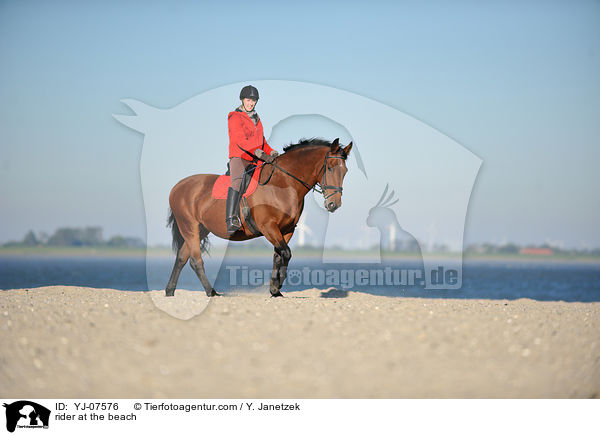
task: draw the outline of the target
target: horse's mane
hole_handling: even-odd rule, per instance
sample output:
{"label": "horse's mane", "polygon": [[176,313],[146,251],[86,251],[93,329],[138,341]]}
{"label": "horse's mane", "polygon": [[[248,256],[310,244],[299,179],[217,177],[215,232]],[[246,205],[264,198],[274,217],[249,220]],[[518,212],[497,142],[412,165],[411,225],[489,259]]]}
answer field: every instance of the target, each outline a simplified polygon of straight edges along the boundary
{"label": "horse's mane", "polygon": [[[314,137],[310,139],[302,138],[298,143],[286,145],[283,149],[284,152],[293,151],[299,149],[305,148],[310,146],[314,146],[331,147],[333,141],[328,141],[321,138],[316,138]],[[345,154],[342,149],[342,154]]]}
{"label": "horse's mane", "polygon": [[291,151],[299,148],[303,148],[309,146],[324,146],[331,147],[332,142],[326,140],[321,138],[314,138],[314,137],[310,139],[302,138],[298,143],[286,145],[283,149],[284,152]]}

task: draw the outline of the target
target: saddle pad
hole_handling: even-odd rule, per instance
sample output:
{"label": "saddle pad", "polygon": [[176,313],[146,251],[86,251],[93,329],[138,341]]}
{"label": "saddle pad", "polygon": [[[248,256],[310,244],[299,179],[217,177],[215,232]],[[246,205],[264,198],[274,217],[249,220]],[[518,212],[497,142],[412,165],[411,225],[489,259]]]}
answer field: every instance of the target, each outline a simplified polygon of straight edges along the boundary
{"label": "saddle pad", "polygon": [[[218,199],[226,199],[227,197],[228,190],[231,184],[231,177],[227,175],[222,175],[218,177],[213,186],[212,193],[213,198]],[[258,184],[258,181],[262,167],[262,164],[256,168],[248,186],[245,192],[244,191],[243,197],[247,197],[255,191]]]}

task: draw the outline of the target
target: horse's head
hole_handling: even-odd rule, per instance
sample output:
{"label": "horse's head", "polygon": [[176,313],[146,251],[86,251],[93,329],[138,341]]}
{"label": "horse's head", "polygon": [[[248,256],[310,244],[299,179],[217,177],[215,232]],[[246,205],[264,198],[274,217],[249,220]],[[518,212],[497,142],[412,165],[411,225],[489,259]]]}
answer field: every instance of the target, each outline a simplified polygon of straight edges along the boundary
{"label": "horse's head", "polygon": [[323,192],[325,208],[330,212],[333,212],[341,206],[342,187],[344,177],[348,170],[345,162],[353,145],[352,141],[345,147],[340,146],[338,137],[332,142],[330,150],[326,154],[322,178],[320,182]]}

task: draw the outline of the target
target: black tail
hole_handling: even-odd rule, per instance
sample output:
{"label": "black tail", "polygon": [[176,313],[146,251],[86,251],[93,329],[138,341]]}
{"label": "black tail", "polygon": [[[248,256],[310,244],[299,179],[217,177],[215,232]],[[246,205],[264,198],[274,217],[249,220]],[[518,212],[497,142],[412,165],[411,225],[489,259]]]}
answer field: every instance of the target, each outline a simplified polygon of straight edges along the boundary
{"label": "black tail", "polygon": [[[169,213],[167,221],[167,227],[171,227],[172,237],[172,248],[176,254],[183,245],[185,241],[180,231],[176,220],[173,213],[169,208]],[[209,233],[203,225],[199,224],[200,241],[200,245],[201,251],[207,253],[209,249],[209,244],[208,235]]]}
{"label": "black tail", "polygon": [[171,227],[172,237],[172,248],[175,253],[177,253],[184,243],[184,239],[180,232],[177,222],[172,211],[169,208],[169,214],[167,222],[167,227]]}

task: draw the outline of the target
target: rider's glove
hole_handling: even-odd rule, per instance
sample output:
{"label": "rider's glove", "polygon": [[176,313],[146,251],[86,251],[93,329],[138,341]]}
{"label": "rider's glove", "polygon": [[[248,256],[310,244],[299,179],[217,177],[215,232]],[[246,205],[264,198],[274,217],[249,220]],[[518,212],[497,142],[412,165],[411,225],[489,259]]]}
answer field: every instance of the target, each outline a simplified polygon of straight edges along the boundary
{"label": "rider's glove", "polygon": [[279,155],[277,151],[273,151],[270,156],[266,154],[261,148],[255,150],[255,155],[260,159],[266,162],[270,163]]}

